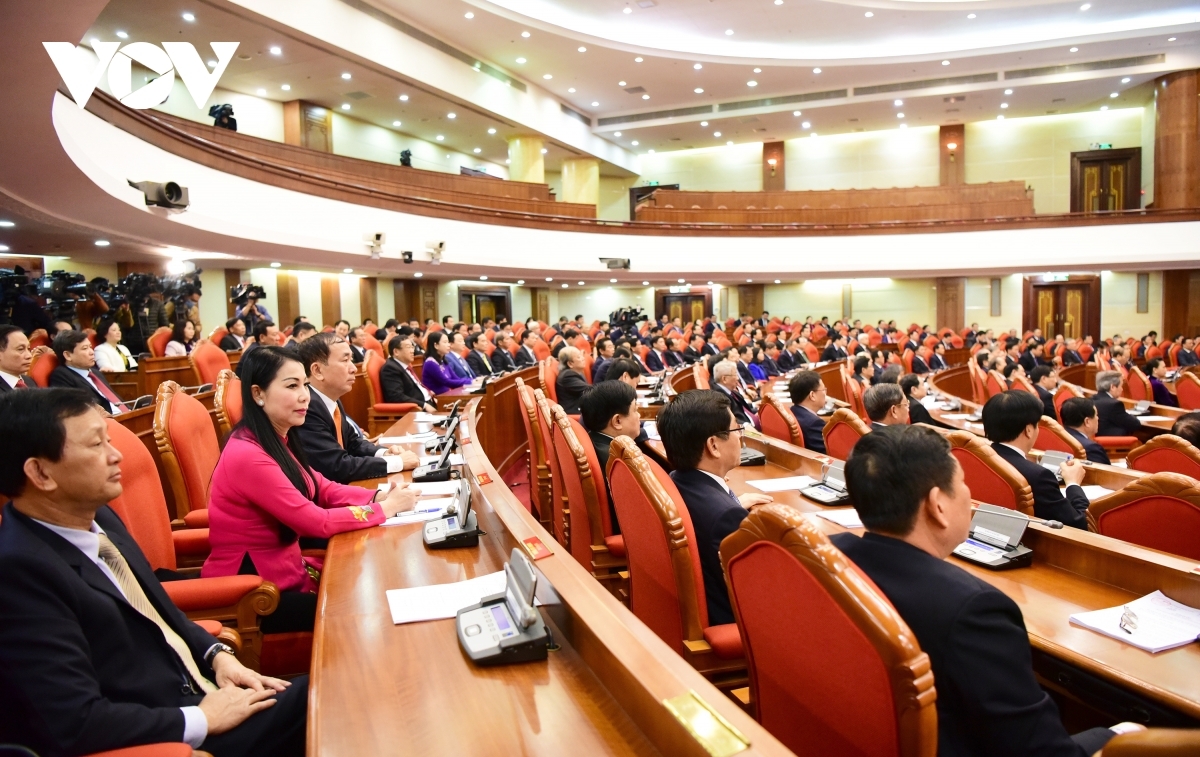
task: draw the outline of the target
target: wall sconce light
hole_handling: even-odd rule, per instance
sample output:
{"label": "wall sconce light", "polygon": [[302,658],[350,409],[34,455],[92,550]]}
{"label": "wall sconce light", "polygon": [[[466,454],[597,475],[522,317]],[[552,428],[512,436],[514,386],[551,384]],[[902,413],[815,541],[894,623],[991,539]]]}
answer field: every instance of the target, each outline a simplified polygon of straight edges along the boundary
{"label": "wall sconce light", "polygon": [[767,162],[771,168],[771,175],[773,178],[776,174],[775,169],[777,162],[778,161],[774,158],[770,158]]}
{"label": "wall sconce light", "polygon": [[955,151],[958,145],[954,142],[950,142],[946,144],[946,149],[950,152],[949,157],[949,161],[952,163],[956,162],[956,156]]}

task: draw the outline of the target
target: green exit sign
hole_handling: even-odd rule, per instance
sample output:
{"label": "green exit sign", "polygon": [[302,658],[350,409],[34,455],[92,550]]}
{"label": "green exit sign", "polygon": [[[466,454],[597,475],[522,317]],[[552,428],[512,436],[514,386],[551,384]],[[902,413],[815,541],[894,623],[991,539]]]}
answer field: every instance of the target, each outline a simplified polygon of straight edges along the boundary
{"label": "green exit sign", "polygon": [[1105,150],[1112,149],[1112,143],[1098,143],[1098,149]]}

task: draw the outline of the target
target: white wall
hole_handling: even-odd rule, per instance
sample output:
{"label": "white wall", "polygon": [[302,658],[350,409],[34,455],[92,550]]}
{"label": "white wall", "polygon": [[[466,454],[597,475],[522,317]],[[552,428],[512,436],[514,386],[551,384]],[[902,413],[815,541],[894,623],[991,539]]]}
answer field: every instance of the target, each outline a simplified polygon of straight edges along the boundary
{"label": "white wall", "polygon": [[88,281],[97,277],[103,277],[115,284],[118,279],[118,268],[116,264],[112,263],[95,262],[87,260],[86,253],[63,257],[47,256],[43,257],[44,272],[48,274],[56,270],[60,270],[70,273],[81,273]]}
{"label": "white wall", "polygon": [[200,300],[200,315],[205,337],[217,326],[222,326],[228,319],[228,292],[225,287],[225,268],[206,268],[201,260],[201,281],[203,293]]}
{"label": "white wall", "polygon": [[[298,270],[293,272],[296,276],[299,299],[299,310],[296,316],[303,315],[320,330],[324,323],[322,311],[322,295],[321,282],[323,274],[313,271]],[[279,323],[281,329],[292,324],[289,323]]]}
{"label": "white wall", "polygon": [[[263,287],[266,296],[259,299],[259,304],[266,308],[272,319],[279,319],[277,283],[276,270],[271,268],[259,268],[241,271],[241,281],[248,281],[259,286]],[[281,329],[287,324],[282,324],[275,321]]]}
{"label": "white wall", "polygon": [[557,296],[557,307],[551,310],[552,319],[557,320],[561,315],[571,319],[577,314],[583,313],[585,321],[589,323],[594,320],[607,320],[611,312],[622,307],[642,307],[650,318],[654,318],[654,287],[602,286],[598,287],[578,288],[573,284],[569,289],[559,289]]}
{"label": "white wall", "polygon": [[939,147],[938,126],[789,139],[785,141],[786,190],[809,190],[852,189],[933,186],[939,183]]}
{"label": "white wall", "polygon": [[[354,274],[338,274],[339,284],[341,318],[349,322],[352,326],[361,323],[362,318],[361,313],[360,280],[364,277]],[[328,325],[333,325],[332,319],[327,318],[322,322]]]}
{"label": "white wall", "polygon": [[1161,339],[1162,331],[1163,309],[1162,293],[1163,276],[1172,272],[1149,272],[1148,313],[1136,313],[1137,273],[1102,271],[1101,276],[1101,333],[1105,338],[1118,333],[1125,337],[1141,337],[1151,330],[1159,332]]}
{"label": "white wall", "polygon": [[[378,311],[375,322],[381,326],[387,320],[395,317],[396,310],[394,292],[394,279],[379,277],[377,281],[377,287],[376,291]],[[352,325],[358,325],[351,321]]]}
{"label": "white wall", "polygon": [[641,183],[655,181],[662,185],[680,184],[682,190],[762,191],[762,143],[756,142],[736,145],[675,151],[644,155],[640,157]]}
{"label": "white wall", "polygon": [[982,330],[993,329],[997,334],[1013,329],[1021,330],[1023,314],[1023,277],[1019,275],[1000,276],[1001,282],[1001,314],[995,318],[991,316],[991,277],[969,277],[966,282],[964,295],[965,305],[965,314],[964,323],[968,325],[974,322],[979,323]]}
{"label": "white wall", "polygon": [[436,144],[350,117],[333,110],[332,117],[333,152],[338,155],[368,160],[393,165],[399,165],[399,153],[406,149],[411,150],[413,167],[417,168],[458,174],[460,166],[481,170],[498,177],[508,179],[508,171],[505,165],[483,160],[479,156],[460,153]]}

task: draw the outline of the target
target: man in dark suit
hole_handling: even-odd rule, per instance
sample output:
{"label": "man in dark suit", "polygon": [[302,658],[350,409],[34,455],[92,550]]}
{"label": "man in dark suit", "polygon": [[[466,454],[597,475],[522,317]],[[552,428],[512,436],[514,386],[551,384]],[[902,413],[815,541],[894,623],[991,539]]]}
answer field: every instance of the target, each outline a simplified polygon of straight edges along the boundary
{"label": "man in dark suit", "polygon": [[497,348],[489,358],[495,371],[502,373],[507,373],[516,370],[517,367],[510,350],[513,342],[513,338],[509,332],[502,332],[496,336],[495,341]]}
{"label": "man in dark suit", "polygon": [[517,368],[524,368],[530,366],[536,365],[538,361],[534,349],[534,345],[541,339],[536,333],[530,330],[526,330],[522,336],[522,345],[516,354],[515,363]]}
{"label": "man in dark suit", "polygon": [[388,341],[387,348],[390,352],[391,358],[385,362],[380,371],[381,392],[385,403],[412,403],[428,412],[434,412],[433,395],[417,378],[411,367],[414,356],[413,338],[397,336]]}
{"label": "man in dark suit", "polygon": [[49,382],[51,387],[73,388],[88,391],[102,408],[113,414],[128,412],[129,408],[118,397],[101,372],[95,370],[95,360],[93,347],[87,337],[82,331],[61,331],[54,339],[52,348],[60,364],[52,371]]}
{"label": "man in dark suit", "polygon": [[1092,400],[1080,397],[1073,397],[1064,402],[1061,409],[1061,422],[1068,434],[1078,441],[1084,447],[1087,461],[1107,465],[1111,462],[1103,446],[1094,441],[1099,424],[1099,418],[1095,404]]}
{"label": "man in dark suit", "polygon": [[898,384],[888,383],[881,383],[866,390],[863,395],[863,404],[871,423],[872,431],[892,425],[901,425],[908,424],[910,420],[910,401]]}
{"label": "man in dark suit", "polygon": [[1054,403],[1054,396],[1053,392],[1057,389],[1059,381],[1057,372],[1052,366],[1037,366],[1029,377],[1030,381],[1043,405],[1043,415],[1058,421],[1057,414]]}
{"label": "man in dark suit", "polygon": [[32,364],[34,357],[48,351],[47,347],[40,347],[35,350],[30,349],[28,338],[20,328],[14,325],[2,325],[0,329],[0,393],[8,392],[16,389],[37,388],[36,382],[27,374]]}
{"label": "man in dark suit", "polygon": [[948,364],[945,359],[945,352],[946,348],[944,343],[938,343],[935,347],[928,366],[931,371],[937,372],[948,368]]}
{"label": "man in dark suit", "polygon": [[682,354],[687,364],[693,364],[698,362],[703,358],[704,338],[699,332],[693,332],[690,343],[684,350]]}
{"label": "man in dark suit", "polygon": [[1078,340],[1072,338],[1068,338],[1065,343],[1066,348],[1062,356],[1062,367],[1078,364],[1082,364],[1085,362],[1081,354],[1078,350]]}
{"label": "man in dark suit", "polygon": [[921,401],[928,395],[923,379],[913,374],[905,374],[899,378],[898,385],[909,401],[909,424],[924,424],[940,428],[951,428],[946,425],[935,420]]}
{"label": "man in dark suit", "polygon": [[1129,415],[1124,405],[1120,400],[1123,390],[1121,374],[1117,371],[1102,371],[1096,375],[1096,393],[1092,398],[1098,412],[1099,424],[1097,436],[1126,436],[1135,435],[1143,426],[1135,416]]}
{"label": "man in dark suit", "polygon": [[475,376],[488,376],[497,372],[490,358],[482,348],[486,341],[481,333],[470,335],[465,342],[468,350],[466,361],[469,367]]}
{"label": "man in dark suit", "polygon": [[803,364],[804,360],[799,354],[795,352],[795,340],[789,340],[784,346],[777,359],[777,362],[782,372],[786,373]]}
{"label": "man in dark suit", "polygon": [[757,416],[753,407],[743,396],[739,389],[739,379],[735,366],[725,360],[716,366],[713,379],[712,390],[724,394],[730,403],[731,409],[737,421],[741,425],[750,424],[757,428],[759,425]]}
{"label": "man in dark suit", "polygon": [[930,372],[930,367],[918,353],[914,352],[912,355],[912,370],[911,372],[917,375],[923,375]]}
{"label": "man in dark suit", "polygon": [[107,423],[88,393],[70,388],[10,393],[0,396],[0,438],[23,440],[21,444],[0,445],[0,493],[11,498],[0,522],[0,618],[0,685],[5,693],[5,713],[0,719],[0,743],[18,744],[43,755],[78,755],[159,742],[186,742],[194,748],[221,755],[303,755],[308,676],[286,682],[260,675],[242,666],[231,650],[190,621],[169,599],[134,539],[107,503],[121,494],[121,454],[108,440]]}
{"label": "man in dark suit", "polygon": [[770,343],[764,351],[763,359],[760,365],[768,379],[781,376],[784,372],[778,361],[779,356],[782,354],[777,343]]}
{"label": "man in dark suit", "polygon": [[946,559],[968,535],[972,516],[971,494],[947,441],[933,430],[918,426],[897,426],[871,433],[858,442],[845,468],[848,490],[867,531],[863,538],[847,532],[832,536],[830,541],[872,580],[914,633],[922,651],[928,655],[940,696],[936,699],[938,757],[965,757],[977,755],[1039,755],[1061,757],[1090,757],[1118,731],[1138,730],[1142,727],[1123,723],[1111,729],[1095,728],[1070,737],[1061,722],[1056,705],[1035,679],[1028,636],[1020,609],[1007,595]]}
{"label": "man in dark suit", "polygon": [[1018,364],[1022,353],[1020,347],[1020,340],[1010,337],[1005,342],[1005,354],[1004,363],[1007,365]]}
{"label": "man in dark suit", "polygon": [[846,338],[839,334],[834,334],[822,353],[821,360],[828,362],[845,359],[848,355],[845,348],[846,344]]}
{"label": "man in dark suit", "polygon": [[[605,381],[595,385],[579,399],[581,423],[587,430],[597,458],[598,472],[593,470],[593,477],[607,487],[606,470],[610,454],[611,441],[615,438],[621,436],[633,439],[641,446],[649,439],[642,427],[637,402],[636,390],[624,381]],[[620,529],[611,495],[609,501],[611,525],[614,534],[620,533]]]}
{"label": "man in dark suit", "polygon": [[1200,364],[1200,360],[1195,351],[1195,340],[1191,338],[1185,338],[1183,342],[1181,350],[1177,353],[1177,362],[1180,367],[1186,367]]}
{"label": "man in dark suit", "polygon": [[1044,359],[1045,348],[1044,344],[1038,343],[1031,343],[1029,347],[1022,353],[1018,361],[1024,369],[1027,375],[1032,373],[1033,370],[1040,365],[1050,365],[1051,363]]}
{"label": "man in dark suit", "polygon": [[652,372],[659,372],[664,370],[667,365],[666,358],[666,344],[665,340],[662,336],[658,336],[651,342],[650,351],[646,354],[645,363],[648,369]]}
{"label": "man in dark suit", "polygon": [[918,353],[921,343],[921,335],[919,330],[913,330],[904,344],[901,350],[906,349],[912,350],[914,354]]}
{"label": "man in dark suit", "polygon": [[816,414],[824,407],[828,399],[825,385],[819,375],[815,371],[801,370],[790,379],[788,386],[789,395],[793,404],[791,410],[802,429],[805,448],[821,453],[826,453],[823,434],[826,421]]}
{"label": "man in dark suit", "polygon": [[1086,530],[1089,501],[1080,484],[1084,477],[1084,469],[1081,463],[1071,458],[1059,468],[1059,474],[1066,487],[1065,493],[1059,489],[1059,479],[1054,472],[1026,458],[1038,435],[1038,424],[1043,410],[1042,403],[1030,393],[1022,390],[1009,390],[992,396],[983,407],[982,416],[986,436],[997,454],[1016,469],[1028,482],[1032,490],[1034,502],[1034,513],[1038,518],[1061,521],[1064,525]]}
{"label": "man in dark suit", "polygon": [[307,340],[297,349],[309,379],[310,401],[303,425],[294,430],[313,468],[332,481],[344,484],[365,479],[382,478],[390,474],[417,467],[419,461],[416,455],[400,446],[384,447],[371,443],[345,411],[340,401],[352,388],[356,378],[356,371],[347,342],[335,333],[321,333]]}
{"label": "man in dark suit", "polygon": [[235,371],[239,378],[245,356],[258,347],[267,346],[278,346],[279,329],[271,320],[259,320],[253,330],[253,340],[250,345],[246,347]]}
{"label": "man in dark suit", "polygon": [[687,364],[686,360],[683,353],[683,340],[674,338],[669,341],[669,349],[664,356],[667,367],[674,368]]}
{"label": "man in dark suit", "polygon": [[368,349],[365,342],[366,330],[362,327],[352,327],[348,333],[348,343],[351,351],[352,359],[354,364],[361,364],[365,359],[366,353]]}
{"label": "man in dark suit", "polygon": [[733,495],[724,480],[725,476],[740,464],[742,432],[732,413],[726,396],[716,391],[693,391],[680,394],[660,412],[657,421],[663,445],[673,470],[671,478],[683,499],[692,522],[702,570],[709,625],[717,625],[735,622],[719,556],[720,542],[738,528],[750,508],[771,502],[771,498],[764,494]]}
{"label": "man in dark suit", "polygon": [[242,351],[245,347],[246,326],[244,321],[240,318],[235,317],[227,320],[225,325],[228,333],[221,339],[219,346],[223,351]]}

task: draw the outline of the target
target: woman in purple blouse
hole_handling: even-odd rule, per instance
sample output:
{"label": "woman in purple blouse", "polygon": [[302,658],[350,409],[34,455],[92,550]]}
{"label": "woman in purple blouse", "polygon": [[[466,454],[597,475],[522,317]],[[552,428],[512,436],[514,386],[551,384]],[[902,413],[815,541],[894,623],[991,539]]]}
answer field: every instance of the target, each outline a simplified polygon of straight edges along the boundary
{"label": "woman in purple blouse", "polygon": [[1166,377],[1167,369],[1163,361],[1159,358],[1152,358],[1146,362],[1145,371],[1148,376],[1153,395],[1153,400],[1155,404],[1178,408],[1178,401],[1163,382]]}
{"label": "woman in purple blouse", "polygon": [[446,355],[451,350],[451,345],[444,331],[432,331],[427,338],[426,352],[427,357],[422,370],[421,381],[434,395],[443,394],[453,389],[470,384],[472,379],[456,377],[446,363]]}

